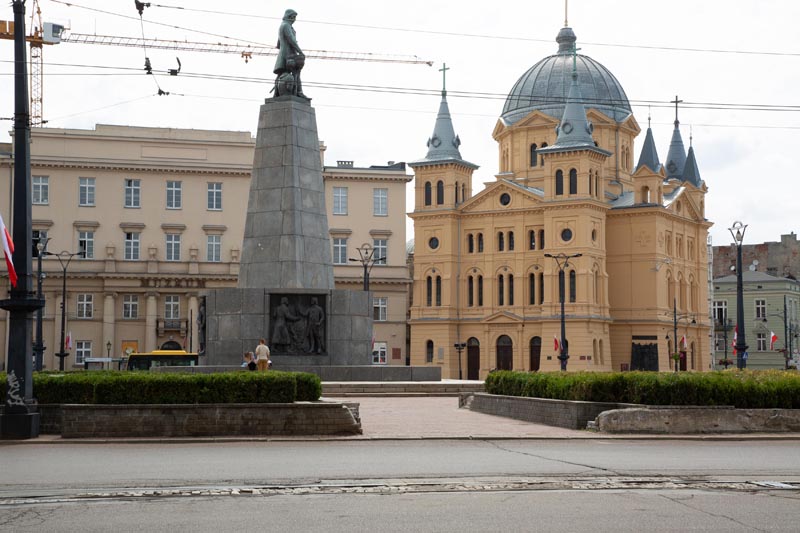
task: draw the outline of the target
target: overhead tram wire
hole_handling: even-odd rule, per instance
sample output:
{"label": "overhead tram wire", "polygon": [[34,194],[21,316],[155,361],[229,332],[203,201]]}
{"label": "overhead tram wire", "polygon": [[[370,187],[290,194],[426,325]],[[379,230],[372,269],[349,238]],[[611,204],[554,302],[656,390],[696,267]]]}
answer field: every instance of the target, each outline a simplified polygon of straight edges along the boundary
{"label": "overhead tram wire", "polygon": [[[390,31],[487,39],[531,42],[552,43],[553,39],[546,39],[499,35],[477,34],[393,27],[322,21],[304,20],[304,23],[385,31]],[[582,42],[583,45],[637,49],[658,50],[672,52],[684,52],[730,54],[800,57],[800,52],[782,52],[720,49],[712,48],[677,47],[636,44],[608,43],[594,42]],[[257,15],[252,14],[174,6],[150,3],[155,7],[210,14],[271,20],[281,20],[280,17]]]}

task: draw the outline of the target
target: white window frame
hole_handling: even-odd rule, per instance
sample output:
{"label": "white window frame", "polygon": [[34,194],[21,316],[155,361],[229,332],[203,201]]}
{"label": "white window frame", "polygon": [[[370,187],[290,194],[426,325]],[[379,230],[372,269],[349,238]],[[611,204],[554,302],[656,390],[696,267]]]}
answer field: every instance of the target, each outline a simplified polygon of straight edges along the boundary
{"label": "white window frame", "polygon": [[714,300],[713,303],[713,316],[720,324],[724,325],[727,318],[727,300]]}
{"label": "white window frame", "polygon": [[762,352],[767,351],[768,344],[767,341],[767,333],[756,333],[757,343],[757,351]]}
{"label": "white window frame", "polygon": [[725,343],[726,335],[722,332],[715,332],[715,351],[725,351]]}
{"label": "white window frame", "polygon": [[373,255],[374,265],[386,265],[388,257],[388,239],[382,238],[373,238]]}
{"label": "white window frame", "polygon": [[348,215],[348,187],[333,187],[333,215]]}
{"label": "white window frame", "polygon": [[375,188],[373,191],[373,216],[388,216],[388,188]]}
{"label": "white window frame", "polygon": [[92,341],[81,340],[75,342],[75,364],[77,365],[84,364],[85,358],[91,358],[92,354]]}
{"label": "white window frame", "polygon": [[766,309],[767,305],[766,303],[766,299],[754,299],[755,317],[757,319],[766,319]]}
{"label": "white window frame", "polygon": [[[48,233],[47,230],[32,230],[32,239],[34,246],[37,246],[39,242],[47,241],[48,237]],[[38,253],[38,247],[37,250]]]}
{"label": "white window frame", "polygon": [[181,260],[181,234],[169,233],[165,234],[166,248],[166,253],[165,260],[168,261],[177,262]]}
{"label": "white window frame", "polygon": [[384,322],[388,320],[388,297],[373,297],[373,322]]}
{"label": "white window frame", "polygon": [[123,313],[122,318],[131,320],[138,319],[138,315],[139,299],[138,295],[123,295]]}
{"label": "white window frame", "polygon": [[166,209],[182,209],[182,182],[170,180],[166,182]]}
{"label": "white window frame", "polygon": [[93,294],[87,293],[81,293],[77,295],[76,304],[77,305],[76,312],[76,319],[93,319]]}
{"label": "white window frame", "polygon": [[32,200],[32,205],[49,205],[49,176],[32,176],[31,188]]}
{"label": "white window frame", "polygon": [[96,179],[88,177],[79,177],[79,206],[95,206],[95,195]]}
{"label": "white window frame", "polygon": [[207,209],[217,211],[222,209],[222,190],[223,186],[222,182],[207,182]]}
{"label": "white window frame", "polygon": [[79,250],[83,250],[85,252],[82,258],[87,259],[94,259],[94,231],[78,231],[78,240]]}
{"label": "white window frame", "polygon": [[124,182],[124,208],[141,208],[141,179],[126,178]]}
{"label": "white window frame", "polygon": [[221,262],[221,235],[215,235],[207,235],[207,250],[206,248],[207,255],[206,260],[209,262]]}
{"label": "white window frame", "polygon": [[384,365],[388,363],[388,347],[386,342],[376,341],[373,346],[372,357],[372,364],[379,365]]}
{"label": "white window frame", "polygon": [[342,265],[347,264],[347,238],[333,238],[333,265]]}
{"label": "white window frame", "polygon": [[140,232],[125,232],[124,251],[124,260],[140,260]]}
{"label": "white window frame", "polygon": [[180,295],[166,295],[164,298],[164,318],[167,320],[175,320],[180,319]]}

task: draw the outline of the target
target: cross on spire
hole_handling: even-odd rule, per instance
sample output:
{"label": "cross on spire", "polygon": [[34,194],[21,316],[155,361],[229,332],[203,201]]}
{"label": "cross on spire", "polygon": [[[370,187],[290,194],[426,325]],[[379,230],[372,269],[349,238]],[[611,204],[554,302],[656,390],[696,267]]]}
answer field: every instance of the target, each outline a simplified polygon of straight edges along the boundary
{"label": "cross on spire", "polygon": [[683,100],[679,100],[677,95],[676,95],[674,100],[670,101],[670,103],[674,103],[675,105],[675,122],[676,126],[679,122],[678,117],[678,104],[683,102]]}
{"label": "cross on spire", "polygon": [[447,67],[445,63],[443,63],[443,67],[438,70],[443,73],[443,90],[442,88],[443,95],[446,91],[446,71],[451,69]]}
{"label": "cross on spire", "polygon": [[648,105],[648,128],[652,127],[651,126],[651,107],[652,106]]}

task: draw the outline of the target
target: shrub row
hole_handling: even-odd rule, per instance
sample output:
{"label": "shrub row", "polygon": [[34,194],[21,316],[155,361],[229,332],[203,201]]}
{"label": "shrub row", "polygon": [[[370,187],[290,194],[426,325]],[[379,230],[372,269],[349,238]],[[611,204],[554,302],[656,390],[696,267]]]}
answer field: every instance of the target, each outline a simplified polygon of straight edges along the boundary
{"label": "shrub row", "polygon": [[492,394],[583,401],[664,405],[734,406],[738,408],[779,408],[800,409],[800,373],[773,370],[765,371],[748,371],[728,370],[702,373],[689,372],[669,373],[642,372],[598,373],[581,372],[575,373],[534,373],[507,371],[495,371],[486,378],[486,391]]}
{"label": "shrub row", "polygon": [[[261,372],[237,372],[204,374],[93,371],[58,373],[49,372],[33,373],[33,395],[40,404],[196,404],[219,403],[290,403],[296,401],[317,401],[321,395],[321,381],[315,374],[277,371]],[[5,373],[0,373],[0,397],[4,398],[7,385]]]}

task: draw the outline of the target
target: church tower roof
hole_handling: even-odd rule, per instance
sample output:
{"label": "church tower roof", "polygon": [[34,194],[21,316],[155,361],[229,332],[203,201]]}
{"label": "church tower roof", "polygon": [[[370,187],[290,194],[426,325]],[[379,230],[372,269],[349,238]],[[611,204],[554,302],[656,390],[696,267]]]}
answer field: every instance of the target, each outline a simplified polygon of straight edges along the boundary
{"label": "church tower roof", "polygon": [[667,156],[666,164],[667,178],[672,179],[682,179],[684,168],[686,161],[686,151],[682,139],[679,126],[680,124],[678,117],[678,103],[683,102],[676,97],[674,101],[675,105],[675,115],[674,128]]}
{"label": "church tower roof", "polygon": [[645,139],[642,148],[636,170],[643,166],[648,167],[651,171],[656,172],[660,171],[661,166],[658,155],[652,131],[649,125],[648,126]]}
{"label": "church tower roof", "polygon": [[683,180],[691,183],[695,186],[699,188],[703,181],[700,176],[699,170],[696,159],[694,150],[690,143],[690,145],[682,177]]}

